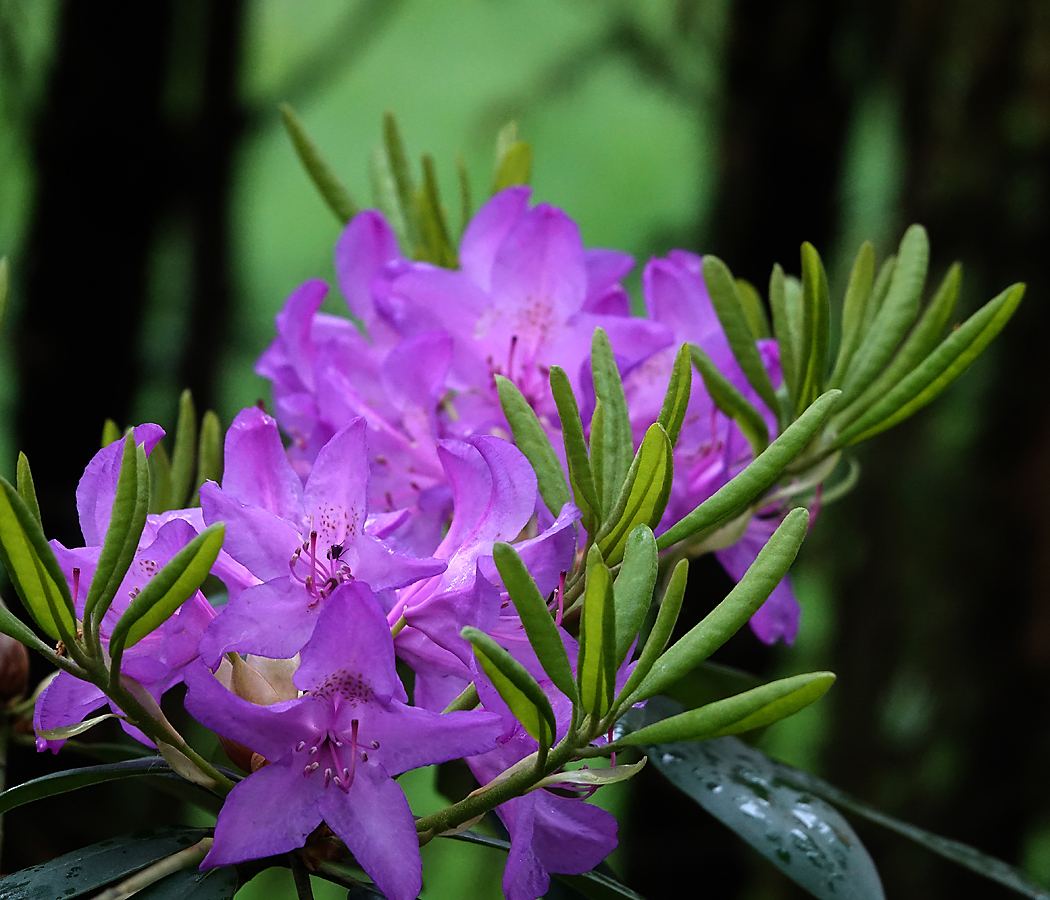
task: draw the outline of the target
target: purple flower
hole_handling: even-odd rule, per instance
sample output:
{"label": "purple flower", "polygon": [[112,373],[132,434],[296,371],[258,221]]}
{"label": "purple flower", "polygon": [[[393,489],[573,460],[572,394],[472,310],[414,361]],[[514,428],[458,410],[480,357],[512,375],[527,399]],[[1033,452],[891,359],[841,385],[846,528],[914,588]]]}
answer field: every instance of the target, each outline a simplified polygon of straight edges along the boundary
{"label": "purple flower", "polygon": [[299,698],[266,706],[252,704],[228,692],[201,663],[187,673],[186,708],[204,725],[260,754],[269,762],[237,785],[226,800],[217,821],[213,846],[202,866],[208,868],[286,852],[302,846],[307,836],[323,821],[339,836],[389,900],[413,900],[421,888],[421,864],[415,825],[408,803],[393,777],[407,770],[487,750],[493,746],[501,728],[498,717],[481,711],[441,715],[406,705],[407,696],[395,670],[393,644],[385,615],[371,591],[359,581],[338,586],[325,604],[316,631],[301,653],[301,663],[292,680],[302,694]]}
{"label": "purple flower", "polygon": [[225,471],[222,487],[210,482],[201,488],[201,500],[206,522],[226,521],[226,549],[260,582],[235,595],[204,634],[200,647],[202,658],[214,669],[223,653],[235,650],[276,658],[292,657],[308,640],[328,597],[341,584],[359,579],[378,592],[389,591],[443,571],[444,562],[397,553],[371,532],[368,516],[368,460],[364,421],[358,418],[334,435],[321,449],[304,487],[285,453],[274,420],[254,407],[239,413],[226,436]]}

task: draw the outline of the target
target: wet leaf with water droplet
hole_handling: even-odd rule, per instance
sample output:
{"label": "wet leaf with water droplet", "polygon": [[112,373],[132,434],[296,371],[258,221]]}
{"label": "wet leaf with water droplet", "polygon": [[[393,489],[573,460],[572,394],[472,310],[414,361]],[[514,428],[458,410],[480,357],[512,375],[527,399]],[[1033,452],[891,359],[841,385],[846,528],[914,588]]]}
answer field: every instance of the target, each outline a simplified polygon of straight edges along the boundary
{"label": "wet leaf with water droplet", "polygon": [[[652,763],[678,788],[735,832],[782,871],[820,900],[882,900],[884,893],[873,862],[850,825],[836,810],[813,794],[794,787],[784,775],[792,771],[733,737],[705,741],[645,746],[645,750]],[[630,711],[627,724],[633,730],[681,712],[682,706],[664,697],[653,697],[644,709]]]}

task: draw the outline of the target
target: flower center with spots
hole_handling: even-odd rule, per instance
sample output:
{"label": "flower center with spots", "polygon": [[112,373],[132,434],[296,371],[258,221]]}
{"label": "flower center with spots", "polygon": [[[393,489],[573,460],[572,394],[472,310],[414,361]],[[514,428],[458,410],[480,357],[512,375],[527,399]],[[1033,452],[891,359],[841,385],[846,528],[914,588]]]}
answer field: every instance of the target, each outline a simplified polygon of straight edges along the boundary
{"label": "flower center with spots", "polygon": [[[300,741],[293,750],[296,758],[304,763],[303,776],[308,778],[318,772],[322,773],[324,789],[334,784],[347,794],[354,780],[358,758],[363,762],[368,762],[368,750],[359,743],[359,719],[352,719],[350,737],[333,730],[318,733],[312,741]],[[379,749],[379,744],[373,741],[369,746],[373,749]]]}
{"label": "flower center with spots", "polygon": [[353,580],[353,575],[349,566],[340,560],[344,548],[339,544],[333,544],[320,555],[318,551],[318,535],[316,531],[311,531],[309,539],[295,549],[290,561],[290,570],[292,577],[303,585],[312,598],[309,605],[311,608],[326,598],[339,585]]}

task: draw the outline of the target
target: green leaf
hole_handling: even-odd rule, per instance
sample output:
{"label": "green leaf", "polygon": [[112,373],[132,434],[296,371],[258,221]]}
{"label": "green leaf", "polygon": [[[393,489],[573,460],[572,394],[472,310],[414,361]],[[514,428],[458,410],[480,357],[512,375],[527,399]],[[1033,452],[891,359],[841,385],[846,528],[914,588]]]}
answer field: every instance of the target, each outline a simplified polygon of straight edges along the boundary
{"label": "green leaf", "polygon": [[213,411],[208,410],[202,418],[198,450],[198,466],[196,483],[191,499],[191,506],[200,506],[199,489],[207,480],[221,482],[223,467],[223,439],[222,430],[218,417]]}
{"label": "green leaf", "polygon": [[180,502],[178,506],[173,505],[171,487],[172,483],[171,472],[171,462],[163,443],[157,443],[149,455],[148,462],[150,481],[150,500],[149,513],[157,514],[185,506],[185,502]]}
{"label": "green leaf", "polygon": [[501,406],[511,428],[515,444],[526,457],[536,473],[539,491],[550,511],[557,517],[565,503],[571,502],[572,498],[561,464],[535,412],[514,383],[499,374],[495,378]]}
{"label": "green leaf", "polygon": [[598,787],[626,781],[638,774],[648,761],[643,757],[638,763],[596,768],[563,769],[542,779],[529,788],[529,792],[552,786],[571,786],[575,788]]}
{"label": "green leaf", "polygon": [[738,277],[735,281],[738,296],[754,340],[769,339],[772,335],[770,324],[761,297],[757,289],[749,281]]}
{"label": "green leaf", "polygon": [[634,694],[635,703],[665,690],[719,648],[748,621],[766,600],[788,571],[805,536],[810,514],[802,507],[791,511],[769,539],[743,577],[720,604],[662,655]]}
{"label": "green leaf", "polygon": [[515,549],[507,543],[497,542],[493,546],[493,559],[502,580],[518,613],[530,643],[541,665],[554,684],[570,699],[577,700],[576,686],[570,663],[560,631],[553,619],[545,601],[531,575]]}
{"label": "green leaf", "polygon": [[819,398],[746,468],[728,483],[658,538],[658,548],[663,550],[682,540],[734,517],[760,496],[776,481],[787,465],[797,457],[820,429],[838,400],[839,391],[828,391]]}
{"label": "green leaf", "polygon": [[633,670],[617,699],[617,707],[622,707],[626,698],[631,698],[637,688],[649,674],[662,654],[667,643],[670,639],[679,615],[684,597],[688,573],[688,561],[682,558],[675,566],[660,604],[656,620]]}
{"label": "green leaf", "polygon": [[600,491],[601,509],[612,510],[619,496],[630,464],[633,436],[622,382],[608,336],[601,327],[594,329],[591,360],[595,394],[602,405],[601,428],[597,433],[592,422],[591,447],[593,453],[595,444],[600,444],[603,464],[600,484],[596,484]]}
{"label": "green leaf", "polygon": [[861,247],[852,267],[844,300],[842,318],[842,335],[834,367],[828,382],[829,387],[838,388],[854,354],[862,339],[867,310],[872,293],[875,260],[872,242],[865,242]]}
{"label": "green leaf", "polygon": [[1025,286],[1019,283],[1007,289],[975,313],[962,325],[957,328],[917,367],[839,436],[832,447],[840,447],[860,442],[898,423],[929,403],[961,375],[1005,325],[1016,309],[1024,294]]}
{"label": "green leaf", "polygon": [[836,678],[831,672],[818,672],[788,677],[712,703],[661,720],[624,736],[618,743],[630,746],[681,741],[698,741],[742,733],[766,726],[789,716],[819,699],[829,688]]}
{"label": "green leaf", "polygon": [[926,310],[892,361],[876,380],[848,407],[836,414],[832,425],[841,432],[867,409],[883,397],[920,364],[941,340],[958,298],[961,276],[961,267],[957,262],[949,270]]}
{"label": "green leaf", "polygon": [[3,322],[5,317],[10,284],[9,265],[7,256],[0,259],[0,329],[2,329]]}
{"label": "green leaf", "polygon": [[802,378],[799,392],[795,404],[795,414],[799,415],[822,392],[827,374],[830,318],[830,302],[826,275],[822,261],[812,244],[804,242],[801,249],[803,308],[803,334]]}
{"label": "green leaf", "polygon": [[[196,844],[211,833],[211,829],[162,826],[109,839],[59,857],[45,864],[27,868],[6,877],[0,882],[0,900],[38,900],[42,898],[60,898],[68,900],[94,893],[107,885]],[[195,900],[216,900],[233,895],[228,894],[190,894]],[[164,897],[140,892],[136,897]]]}
{"label": "green leaf", "polygon": [[438,185],[432,157],[425,154],[422,161],[423,173],[423,184],[418,197],[417,207],[419,212],[422,235],[422,258],[437,265],[452,269],[459,267],[456,250],[452,242],[444,211],[440,199]]}
{"label": "green leaf", "polygon": [[172,502],[176,505],[171,508],[183,508],[190,500],[190,493],[194,486],[193,479],[198,447],[197,422],[196,412],[191,393],[188,389],[182,392],[179,403],[179,408],[172,459]]}
{"label": "green leaf", "polygon": [[410,255],[414,249],[407,236],[407,216],[413,213],[402,209],[398,188],[386,151],[382,148],[376,148],[370,158],[369,175],[374,205],[380,209],[394,231],[404,254]]}
{"label": "green leaf", "polygon": [[552,365],[549,376],[550,385],[558,412],[573,498],[583,514],[585,527],[590,532],[595,530],[601,520],[601,506],[595,486],[578,406],[567,375],[561,367]]}
{"label": "green leaf", "polygon": [[301,163],[328,207],[342,224],[346,224],[359,211],[348,191],[324,158],[289,105],[281,104],[280,109],[284,125]]}
{"label": "green leaf", "polygon": [[508,187],[529,184],[531,177],[533,154],[530,144],[521,140],[516,140],[508,146],[499,161],[494,180],[492,192],[494,194]]}
{"label": "green leaf", "polygon": [[148,464],[144,449],[136,444],[133,431],[129,431],[125,438],[119,473],[109,522],[97,565],[85,601],[85,621],[100,622],[113,600],[133,560],[147,517],[150,497]]}
{"label": "green leaf", "polygon": [[[781,777],[784,768],[736,738],[729,737],[700,742],[648,745],[645,752],[652,763],[672,784],[733,831],[790,878],[821,900],[882,900],[884,895],[874,863],[850,825],[837,811],[806,790],[799,791]],[[680,711],[680,707],[663,697],[654,697],[644,709],[632,710],[625,723],[632,727],[640,727]]]}
{"label": "green leaf", "polygon": [[1019,870],[964,843],[940,836],[893,817],[853,797],[814,775],[773,761],[779,778],[797,789],[810,792],[849,812],[880,825],[917,843],[934,853],[988,878],[1032,900],[1050,900],[1050,891],[1031,882]]}
{"label": "green leaf", "polygon": [[804,375],[802,345],[803,312],[801,290],[796,290],[794,280],[789,281],[780,265],[775,263],[771,274],[769,292],[774,331],[778,344],[780,362],[788,395],[793,403],[800,393],[801,380]]}
{"label": "green leaf", "polygon": [[462,156],[457,156],[457,179],[459,190],[461,226],[461,233],[465,231],[473,215],[473,205],[471,185],[468,169]]}
{"label": "green leaf", "polygon": [[168,620],[175,612],[201,585],[213,566],[222,546],[225,530],[225,523],[219,522],[202,531],[181,550],[152,578],[132,601],[114,627],[110,640],[110,651],[116,661],[126,647],[130,647]]}
{"label": "green leaf", "polygon": [[123,437],[121,430],[117,425],[114,420],[107,418],[104,423],[103,428],[100,447],[105,447],[118,440]]}
{"label": "green leaf", "polygon": [[706,353],[697,345],[689,345],[692,361],[702,376],[705,386],[711,398],[720,411],[735,421],[751,446],[753,454],[757,457],[769,444],[769,433],[767,425],[761,414],[751,405],[740,391],[725,377]]}
{"label": "green leaf", "polygon": [[605,477],[604,443],[601,437],[604,432],[604,407],[601,398],[596,398],[595,404],[590,423],[590,441],[589,446],[591,471],[597,497],[602,503],[605,495],[604,485]]}
{"label": "green leaf", "polygon": [[35,650],[54,662],[55,656],[53,650],[45,643],[27,626],[5,606],[0,601],[0,632],[13,638],[31,649]]}
{"label": "green leaf", "polygon": [[713,305],[734,356],[752,387],[770,410],[779,415],[780,405],[756,344],[739,297],[733,277],[727,266],[715,256],[708,255],[703,258],[703,278]]}
{"label": "green leaf", "polygon": [[611,574],[598,548],[592,545],[587,558],[585,593],[580,625],[577,673],[580,701],[583,708],[597,723],[611,707],[615,689],[616,664],[614,660],[616,644],[615,610]]}
{"label": "green leaf", "polygon": [[21,497],[37,522],[42,525],[41,515],[34,482],[28,460],[25,454],[20,451],[18,456],[16,470],[16,484],[18,493]]}
{"label": "green leaf", "polygon": [[526,669],[503,648],[487,635],[474,627],[468,626],[462,629],[461,635],[472,644],[478,662],[514,715],[527,731],[540,745],[540,766],[543,761],[556,733],[556,720],[548,699],[536,681]]}
{"label": "green leaf", "polygon": [[422,244],[416,206],[416,189],[400,132],[395,117],[388,111],[384,116],[384,148],[387,166],[393,181],[399,213],[399,217],[404,224],[404,234],[408,255],[413,255]]}
{"label": "green leaf", "polygon": [[655,538],[649,525],[641,524],[634,528],[627,539],[622,565],[613,585],[616,632],[616,644],[615,663],[617,667],[625,660],[633,642],[637,638],[651,604],[659,570],[658,552]]}
{"label": "green leaf", "polygon": [[662,517],[670,494],[673,475],[673,455],[669,440],[659,424],[654,424],[649,427],[629,470],[615,508],[605,517],[606,521],[597,538],[597,543],[608,565],[616,565],[622,560],[628,536],[638,524],[655,528]]}
{"label": "green leaf", "polygon": [[922,292],[926,277],[929,254],[929,245],[925,230],[920,225],[911,225],[901,240],[893,272],[885,298],[873,319],[844,376],[842,402],[846,406],[863,393],[881,372],[917,318],[920,310]]}
{"label": "green leaf", "polygon": [[664,429],[673,448],[676,444],[686,414],[691,391],[692,366],[689,345],[683,344],[676,355],[668,387],[657,422]]}
{"label": "green leaf", "polygon": [[5,479],[0,478],[0,558],[16,591],[35,622],[49,637],[70,643],[75,635],[76,625],[73,603],[65,577],[41,529],[40,524],[15,488]]}
{"label": "green leaf", "polygon": [[861,326],[862,335],[860,340],[861,344],[870,329],[871,325],[886,299],[893,277],[897,261],[897,255],[890,255],[879,268],[869,301],[864,311],[864,319]]}

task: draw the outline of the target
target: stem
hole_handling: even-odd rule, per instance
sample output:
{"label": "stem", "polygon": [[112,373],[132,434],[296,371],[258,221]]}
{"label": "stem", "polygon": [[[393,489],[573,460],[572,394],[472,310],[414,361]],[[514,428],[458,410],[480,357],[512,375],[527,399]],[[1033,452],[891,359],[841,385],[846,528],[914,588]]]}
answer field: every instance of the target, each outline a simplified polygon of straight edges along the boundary
{"label": "stem", "polygon": [[153,884],[170,874],[199,864],[207,854],[212,844],[212,837],[206,837],[193,846],[178,852],[133,875],[124,881],[97,895],[95,900],[125,900],[137,892]]}
{"label": "stem", "polygon": [[298,900],[314,900],[314,896],[310,879],[310,875],[297,853],[293,852],[289,854],[290,860],[290,866],[294,882]]}

